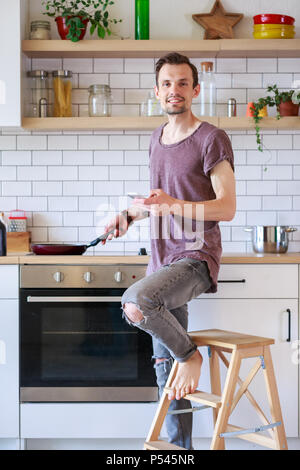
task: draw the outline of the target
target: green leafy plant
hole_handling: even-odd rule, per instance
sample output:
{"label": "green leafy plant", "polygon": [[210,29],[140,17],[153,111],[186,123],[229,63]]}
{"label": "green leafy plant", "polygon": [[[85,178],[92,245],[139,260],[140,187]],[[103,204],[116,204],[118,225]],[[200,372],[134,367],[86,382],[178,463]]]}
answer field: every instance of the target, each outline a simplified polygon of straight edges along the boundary
{"label": "green leafy plant", "polygon": [[[253,107],[251,108],[253,112],[253,118],[255,123],[256,139],[259,151],[262,152],[262,147],[259,122],[264,118],[259,115],[260,111],[266,106],[270,106],[271,107],[276,106],[276,118],[278,121],[281,117],[279,107],[279,105],[283,102],[291,101],[295,90],[291,90],[282,92],[279,92],[277,85],[268,86],[267,91],[269,92],[273,92],[275,96],[269,96],[260,98],[255,102],[253,103]],[[296,97],[297,100],[300,100],[300,93],[298,93]]]}
{"label": "green leafy plant", "polygon": [[66,25],[70,27],[67,38],[74,42],[79,41],[79,37],[82,31],[85,26],[82,21],[88,19],[91,24],[90,31],[91,36],[97,30],[98,37],[103,39],[107,33],[107,35],[111,35],[111,31],[109,27],[111,23],[115,24],[123,20],[110,19],[108,10],[107,9],[109,5],[113,5],[115,1],[109,0],[43,0],[42,4],[44,5],[46,10],[43,14],[53,18],[59,16],[67,18]]}

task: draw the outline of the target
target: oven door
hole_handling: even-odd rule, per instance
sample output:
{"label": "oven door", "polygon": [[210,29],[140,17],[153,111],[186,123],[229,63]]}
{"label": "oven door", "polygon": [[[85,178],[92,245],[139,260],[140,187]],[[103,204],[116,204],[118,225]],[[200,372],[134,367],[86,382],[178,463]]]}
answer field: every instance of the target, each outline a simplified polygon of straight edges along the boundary
{"label": "oven door", "polygon": [[155,401],[159,398],[152,361],[152,341],[151,336],[140,330],[131,326],[122,318],[121,297],[125,289],[116,288],[86,289],[63,289],[21,289],[20,301],[21,305],[20,311],[21,339],[20,355],[21,373],[20,381],[21,389],[20,397],[22,402],[29,402],[108,401]]}

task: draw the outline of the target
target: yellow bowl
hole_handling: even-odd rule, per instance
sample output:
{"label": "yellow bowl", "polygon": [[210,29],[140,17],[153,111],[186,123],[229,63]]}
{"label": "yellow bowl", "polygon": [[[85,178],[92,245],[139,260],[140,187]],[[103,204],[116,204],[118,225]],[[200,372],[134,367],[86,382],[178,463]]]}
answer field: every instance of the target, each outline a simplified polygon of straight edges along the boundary
{"label": "yellow bowl", "polygon": [[270,24],[259,24],[257,25],[253,25],[253,28],[255,32],[262,31],[274,30],[278,30],[279,29],[287,32],[292,31],[294,31],[294,26],[292,25],[271,24]]}
{"label": "yellow bowl", "polygon": [[253,32],[253,35],[254,39],[290,39],[294,38],[295,34],[294,32],[286,32],[279,30],[271,30],[267,31]]}

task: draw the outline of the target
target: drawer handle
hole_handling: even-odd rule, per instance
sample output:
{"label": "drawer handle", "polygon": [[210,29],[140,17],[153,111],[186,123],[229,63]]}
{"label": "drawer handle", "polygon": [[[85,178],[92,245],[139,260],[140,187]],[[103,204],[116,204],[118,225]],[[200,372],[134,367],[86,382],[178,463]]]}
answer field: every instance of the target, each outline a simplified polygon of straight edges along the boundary
{"label": "drawer handle", "polygon": [[286,342],[291,342],[291,310],[289,309],[287,309],[288,315],[288,339],[287,337]]}
{"label": "drawer handle", "polygon": [[218,280],[218,283],[244,283],[247,281],[244,279],[240,279],[242,280]]}

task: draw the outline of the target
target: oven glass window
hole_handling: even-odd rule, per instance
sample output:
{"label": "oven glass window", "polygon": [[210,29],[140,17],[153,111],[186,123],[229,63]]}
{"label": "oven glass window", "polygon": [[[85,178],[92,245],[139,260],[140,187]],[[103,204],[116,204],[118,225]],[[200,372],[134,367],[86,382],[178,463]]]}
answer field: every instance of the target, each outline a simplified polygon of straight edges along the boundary
{"label": "oven glass window", "polygon": [[[22,304],[21,327],[21,386],[114,386],[118,385],[125,386],[135,385],[142,386],[156,385],[151,357],[152,353],[152,341],[149,335],[136,328],[132,327],[123,319],[120,301],[114,302],[26,302],[27,296],[49,296],[49,290],[45,291],[38,289],[23,289],[21,297]],[[80,294],[72,289],[61,289],[51,293],[55,297],[60,296],[65,297],[78,295],[82,298],[86,296],[121,296],[124,291],[119,289],[101,289],[101,293],[96,289],[80,290]]]}

